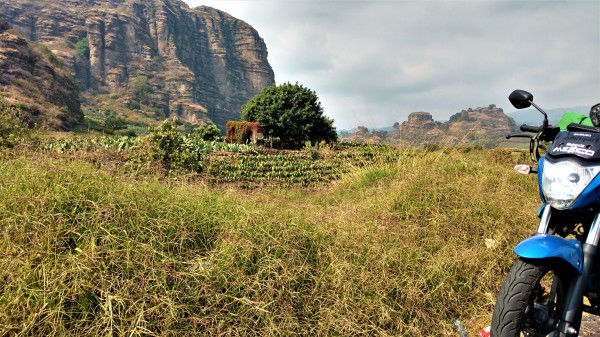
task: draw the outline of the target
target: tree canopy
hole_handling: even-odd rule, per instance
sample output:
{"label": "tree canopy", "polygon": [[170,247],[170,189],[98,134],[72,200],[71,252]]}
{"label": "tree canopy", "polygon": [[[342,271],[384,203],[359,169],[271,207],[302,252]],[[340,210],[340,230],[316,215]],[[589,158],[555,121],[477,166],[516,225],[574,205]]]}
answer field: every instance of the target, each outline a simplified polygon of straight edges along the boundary
{"label": "tree canopy", "polygon": [[317,95],[314,91],[299,84],[285,84],[269,86],[242,106],[242,120],[252,122],[259,122],[264,131],[265,138],[273,140],[278,138],[282,147],[291,148],[299,148],[309,140],[313,145],[322,141],[329,142],[337,141],[336,129],[333,125],[333,120],[323,115],[323,109]]}

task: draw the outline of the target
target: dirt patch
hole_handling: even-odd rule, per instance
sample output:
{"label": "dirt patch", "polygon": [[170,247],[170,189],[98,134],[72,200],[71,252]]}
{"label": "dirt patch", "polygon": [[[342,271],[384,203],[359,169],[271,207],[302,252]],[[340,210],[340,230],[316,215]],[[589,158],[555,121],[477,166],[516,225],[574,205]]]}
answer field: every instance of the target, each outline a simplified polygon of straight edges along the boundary
{"label": "dirt patch", "polygon": [[582,337],[587,337],[600,336],[600,317],[592,315],[584,314],[579,335]]}

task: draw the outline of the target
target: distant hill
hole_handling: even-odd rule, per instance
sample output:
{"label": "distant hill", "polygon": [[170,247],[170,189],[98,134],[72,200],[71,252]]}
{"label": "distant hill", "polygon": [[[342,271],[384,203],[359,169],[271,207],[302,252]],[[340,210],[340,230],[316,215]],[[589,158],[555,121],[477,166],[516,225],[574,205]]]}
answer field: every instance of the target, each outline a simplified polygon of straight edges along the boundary
{"label": "distant hill", "polygon": [[410,114],[407,121],[402,122],[398,128],[371,130],[361,127],[351,134],[340,134],[340,138],[353,141],[366,142],[386,142],[405,145],[420,145],[428,143],[433,143],[447,145],[480,145],[488,147],[493,147],[503,140],[506,135],[517,130],[515,121],[494,105],[486,107],[464,109],[450,117],[449,121],[443,122],[435,121],[429,112],[419,111]]}
{"label": "distant hill", "polygon": [[[543,120],[543,116],[540,112],[535,109],[525,109],[509,113],[507,113],[508,116],[513,118],[517,125],[526,124],[532,125],[536,125],[541,124]],[[587,115],[589,112],[591,106],[577,106],[579,107],[560,108],[544,110],[548,115],[548,117],[550,124],[557,124],[557,123],[565,112],[576,112],[581,113]]]}

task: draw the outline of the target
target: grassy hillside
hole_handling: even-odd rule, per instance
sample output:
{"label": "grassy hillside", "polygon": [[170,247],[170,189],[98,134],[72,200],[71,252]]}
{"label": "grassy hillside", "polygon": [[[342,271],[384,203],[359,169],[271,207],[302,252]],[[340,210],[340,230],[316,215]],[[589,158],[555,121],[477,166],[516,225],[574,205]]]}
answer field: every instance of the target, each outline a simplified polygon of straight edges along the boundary
{"label": "grassy hillside", "polygon": [[120,170],[110,169],[82,156],[14,150],[0,154],[0,335],[45,336],[231,336],[333,336],[458,336],[451,319],[459,319],[474,337],[478,328],[489,325],[496,292],[514,259],[511,247],[535,230],[538,202],[534,176],[515,175],[511,168],[517,156],[506,150],[474,151],[403,151],[395,161],[352,168],[338,179],[321,187],[278,187],[243,189],[230,185],[208,185],[199,180],[134,175]]}

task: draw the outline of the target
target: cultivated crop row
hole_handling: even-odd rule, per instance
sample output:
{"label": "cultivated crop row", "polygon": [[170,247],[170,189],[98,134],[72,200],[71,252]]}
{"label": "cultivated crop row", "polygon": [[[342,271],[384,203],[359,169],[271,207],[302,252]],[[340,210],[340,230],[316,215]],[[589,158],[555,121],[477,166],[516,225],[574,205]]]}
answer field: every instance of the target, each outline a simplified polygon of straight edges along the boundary
{"label": "cultivated crop row", "polygon": [[[304,149],[295,151],[276,150],[245,144],[231,144],[219,141],[207,141],[183,135],[179,147],[168,149],[172,151],[180,147],[189,152],[196,153],[199,160],[200,174],[209,182],[218,184],[225,183],[233,183],[267,185],[291,185],[314,186],[325,184],[338,179],[353,167],[362,167],[378,163],[389,163],[397,161],[402,151],[386,145],[378,144],[339,143],[334,145],[319,148],[308,146]],[[43,147],[46,151],[64,153],[105,151],[121,152],[128,149],[132,157],[139,161],[141,155],[150,157],[153,151],[148,152],[148,138],[123,136],[105,136],[96,138],[75,137],[45,141]]]}

